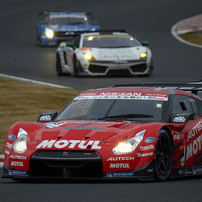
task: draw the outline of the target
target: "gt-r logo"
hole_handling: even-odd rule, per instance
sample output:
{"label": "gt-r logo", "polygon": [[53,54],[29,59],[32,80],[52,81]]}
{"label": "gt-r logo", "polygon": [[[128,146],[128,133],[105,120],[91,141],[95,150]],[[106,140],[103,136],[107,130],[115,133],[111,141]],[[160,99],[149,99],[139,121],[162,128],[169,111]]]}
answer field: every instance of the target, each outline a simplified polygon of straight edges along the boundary
{"label": "gt-r logo", "polygon": [[93,140],[86,142],[88,141],[72,140],[62,140],[58,141],[54,140],[45,140],[39,144],[36,148],[50,148],[54,147],[59,149],[64,148],[68,146],[68,148],[73,148],[77,145],[80,149],[101,149],[101,146],[99,146],[100,141],[91,141]]}

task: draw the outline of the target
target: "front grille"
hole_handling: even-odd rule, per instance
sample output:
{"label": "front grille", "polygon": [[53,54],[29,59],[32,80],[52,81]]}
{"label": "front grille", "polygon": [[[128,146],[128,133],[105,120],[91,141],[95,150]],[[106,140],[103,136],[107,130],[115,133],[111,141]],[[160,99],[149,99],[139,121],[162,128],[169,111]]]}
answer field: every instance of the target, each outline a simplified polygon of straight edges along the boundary
{"label": "front grille", "polygon": [[30,177],[53,177],[74,178],[103,178],[102,162],[101,158],[97,152],[72,151],[39,151],[33,155],[30,160]]}
{"label": "front grille", "polygon": [[124,69],[126,70],[118,69],[120,70],[109,70],[107,74],[107,76],[130,76],[131,74],[128,69]]}
{"label": "front grille", "polygon": [[147,69],[147,65],[145,64],[138,64],[140,65],[136,65],[130,66],[130,69],[134,72],[143,72]]}
{"label": "front grille", "polygon": [[104,66],[94,65],[90,64],[89,67],[89,71],[93,73],[105,73],[105,71],[106,71],[108,67]]}
{"label": "front grille", "polygon": [[55,37],[61,37],[68,36],[68,34],[65,34],[69,32],[67,31],[55,31],[54,34]]}

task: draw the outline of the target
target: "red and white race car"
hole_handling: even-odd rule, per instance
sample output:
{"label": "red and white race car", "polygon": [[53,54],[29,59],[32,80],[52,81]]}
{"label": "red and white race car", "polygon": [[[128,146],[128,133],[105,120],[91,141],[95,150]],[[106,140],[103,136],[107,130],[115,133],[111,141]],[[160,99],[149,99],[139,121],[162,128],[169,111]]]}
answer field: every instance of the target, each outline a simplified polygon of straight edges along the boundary
{"label": "red and white race car", "polygon": [[138,179],[148,179],[165,180],[172,177],[198,175],[202,174],[202,99],[196,95],[199,89],[195,88],[188,88],[190,92],[177,88],[137,87],[126,85],[106,88],[89,90],[82,92],[70,101],[59,113],[51,111],[45,111],[39,117],[38,122],[18,122],[12,125],[8,132],[5,143],[5,160],[3,168],[3,176],[16,180],[58,178],[68,179],[73,178],[98,178],[113,179],[117,178]]}

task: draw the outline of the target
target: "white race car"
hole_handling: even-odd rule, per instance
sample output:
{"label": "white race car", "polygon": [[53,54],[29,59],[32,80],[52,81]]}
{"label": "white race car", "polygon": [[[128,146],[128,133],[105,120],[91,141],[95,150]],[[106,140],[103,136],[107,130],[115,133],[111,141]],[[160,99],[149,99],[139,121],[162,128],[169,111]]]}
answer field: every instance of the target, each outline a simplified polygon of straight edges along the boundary
{"label": "white race car", "polygon": [[65,73],[76,76],[92,76],[115,75],[142,75],[149,76],[152,72],[153,68],[152,55],[151,50],[147,47],[149,43],[144,41],[142,44],[136,39],[132,36],[127,33],[123,30],[116,30],[101,31],[84,33],[80,34],[74,41],[73,43],[65,42],[61,42],[58,47],[56,53],[56,67],[57,75],[61,75]]}

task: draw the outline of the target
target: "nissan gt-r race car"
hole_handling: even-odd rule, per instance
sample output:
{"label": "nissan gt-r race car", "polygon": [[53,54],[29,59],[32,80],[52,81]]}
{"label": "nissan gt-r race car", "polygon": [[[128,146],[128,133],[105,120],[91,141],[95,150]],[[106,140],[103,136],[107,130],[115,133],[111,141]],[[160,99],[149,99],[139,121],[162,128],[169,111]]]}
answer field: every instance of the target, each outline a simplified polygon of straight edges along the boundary
{"label": "nissan gt-r race car", "polygon": [[94,24],[97,22],[93,22],[93,17],[92,13],[88,12],[72,12],[66,11],[68,12],[42,12],[38,13],[37,20],[37,26],[36,30],[37,38],[37,44],[41,46],[56,46],[62,41],[66,40],[70,40],[71,41],[75,36],[74,32],[81,31],[95,31],[100,29],[98,25]]}
{"label": "nissan gt-r race car", "polygon": [[138,87],[123,85],[111,87],[84,91],[71,100],[59,113],[52,111],[46,111],[41,113],[37,122],[27,122],[21,121],[12,125],[8,132],[5,143],[5,161],[3,167],[3,177],[11,178],[15,180],[38,179],[56,178],[65,179],[77,178],[100,179],[118,179],[122,178],[131,179],[154,179],[162,181],[168,178],[201,175],[202,171],[202,99],[196,95],[198,91],[196,88],[187,88],[194,93],[176,88]]}
{"label": "nissan gt-r race car", "polygon": [[127,33],[123,30],[101,30],[98,32],[83,33],[77,37],[73,43],[66,42],[62,42],[57,49],[56,54],[56,67],[57,75],[61,75],[67,73],[76,76],[87,76],[120,75],[145,75],[149,76],[152,72],[153,67],[152,56],[151,50],[147,47],[149,43],[145,41],[141,43],[136,39]]}

